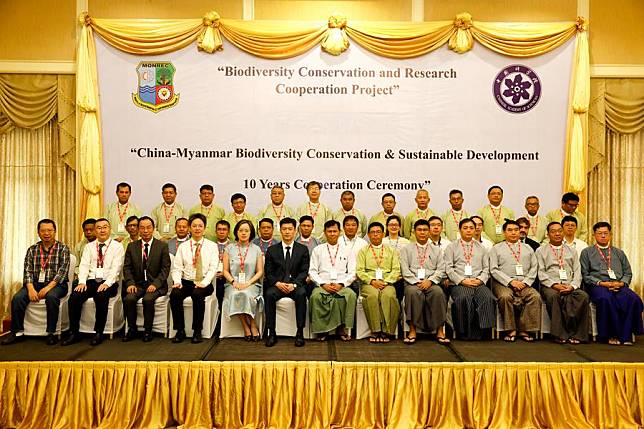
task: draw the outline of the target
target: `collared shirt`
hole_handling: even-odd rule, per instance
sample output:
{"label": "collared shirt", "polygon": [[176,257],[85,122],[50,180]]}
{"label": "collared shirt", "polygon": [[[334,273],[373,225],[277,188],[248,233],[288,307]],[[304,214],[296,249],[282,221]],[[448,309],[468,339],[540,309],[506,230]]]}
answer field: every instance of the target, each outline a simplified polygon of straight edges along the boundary
{"label": "collared shirt", "polygon": [[155,237],[167,240],[175,236],[175,228],[176,220],[182,217],[186,217],[186,211],[182,205],[175,201],[173,204],[169,205],[164,201],[153,209],[149,216],[154,220],[155,228]]}
{"label": "collared shirt", "polygon": [[[482,283],[486,283],[489,278],[489,263],[487,251],[480,242],[473,239],[468,243],[459,238],[450,244],[444,252],[444,257],[446,269],[446,273],[451,283],[457,285],[461,283],[466,278],[478,278]],[[472,274],[465,274],[465,268],[469,264],[472,268]],[[463,250],[465,248],[468,253],[467,257]],[[467,260],[471,253],[471,260]]]}
{"label": "collared shirt", "polygon": [[[446,277],[445,270],[445,264],[442,250],[428,241],[425,245],[421,245],[416,242],[409,244],[402,249],[400,253],[400,262],[402,275],[407,284],[415,284],[425,279],[429,279],[433,284],[439,284],[442,279]],[[425,276],[422,280],[418,276],[418,270],[423,267],[426,271]]]}
{"label": "collared shirt", "polygon": [[339,242],[349,249],[354,259],[357,255],[360,250],[368,245],[368,242],[364,239],[355,235],[353,239],[350,239],[343,235],[339,240]]}
{"label": "collared shirt", "polygon": [[[528,285],[532,285],[536,278],[538,269],[536,256],[530,246],[520,241],[511,244],[507,241],[503,241],[495,245],[488,253],[490,274],[501,284],[508,286],[512,280],[518,280]],[[522,274],[517,274],[517,265],[521,266]]]}
{"label": "collared shirt", "polygon": [[177,250],[180,245],[190,240],[190,234],[187,235],[187,236],[182,239],[180,239],[176,236],[174,237],[168,241],[168,245],[169,253],[173,255],[176,255]]}
{"label": "collared shirt", "polygon": [[[124,260],[125,251],[122,245],[116,241],[110,238],[104,242],[104,246],[102,250],[103,258],[103,277],[105,285],[110,286],[117,282],[120,276]],[[88,279],[96,279],[96,270],[98,267],[98,251],[101,243],[96,240],[85,247],[81,261],[79,271],[79,284],[86,284]]]}
{"label": "collared shirt", "polygon": [[[541,286],[546,287],[551,287],[556,284],[569,284],[575,289],[579,288],[581,284],[581,268],[578,255],[573,248],[563,245],[557,246],[553,246],[549,243],[545,243],[535,252],[538,263],[538,276]],[[560,269],[566,270],[566,279],[562,280],[560,277]],[[564,266],[559,266],[562,261]]]}
{"label": "collared shirt", "polygon": [[[108,205],[104,217],[107,218],[111,225],[111,237],[121,237],[125,238],[129,236],[125,226],[127,219],[131,216],[141,216],[141,211],[138,206],[130,201],[123,205],[117,201]],[[121,232],[118,228],[122,228]]]}
{"label": "collared shirt", "polygon": [[219,254],[218,247],[214,242],[204,238],[198,242],[191,238],[189,241],[181,245],[177,250],[174,260],[171,274],[174,284],[180,284],[182,279],[191,281],[195,281],[196,271],[195,255],[197,250],[197,245],[201,244],[200,256],[203,269],[203,278],[200,283],[207,286],[212,282],[216,274],[219,261]]}
{"label": "collared shirt", "polygon": [[[334,245],[324,243],[316,246],[311,254],[309,269],[309,275],[313,281],[318,286],[330,283],[338,283],[347,286],[351,285],[356,278],[356,262],[349,249],[339,242]],[[331,275],[334,271],[336,275],[334,279]]]}
{"label": "collared shirt", "polygon": [[287,247],[289,247],[291,252],[291,258],[293,253],[293,249],[294,241],[289,244],[286,243],[282,241],[281,243],[284,257],[286,258]]}
{"label": "collared shirt", "polygon": [[24,268],[23,283],[25,286],[30,283],[33,284],[37,282],[39,278],[39,274],[42,269],[42,265],[49,257],[49,261],[45,267],[45,283],[55,280],[58,284],[68,279],[70,256],[69,248],[61,242],[55,241],[54,245],[49,249],[49,252],[42,247],[42,241],[40,241],[29,247],[24,260]]}
{"label": "collared shirt", "polygon": [[443,237],[439,237],[438,241],[436,243],[430,236],[429,241],[432,245],[437,247],[441,249],[441,251],[444,251],[451,243],[452,242],[448,239]]}

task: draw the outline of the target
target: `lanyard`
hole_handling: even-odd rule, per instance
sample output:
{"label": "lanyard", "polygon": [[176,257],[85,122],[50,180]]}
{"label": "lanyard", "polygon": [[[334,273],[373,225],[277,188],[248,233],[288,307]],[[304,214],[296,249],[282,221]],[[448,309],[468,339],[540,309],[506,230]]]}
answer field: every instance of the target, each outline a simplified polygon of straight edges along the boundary
{"label": "lanyard", "polygon": [[489,206],[490,210],[493,216],[496,225],[499,225],[499,221],[501,217],[502,209],[501,205],[500,207],[499,205],[498,214],[495,213],[494,209],[490,204]]}
{"label": "lanyard", "polygon": [[316,218],[318,212],[321,206],[321,203],[318,203],[318,205],[314,213],[312,210],[312,206],[310,202],[306,203],[308,204],[309,212],[313,218]]}
{"label": "lanyard", "polygon": [[562,242],[560,254],[557,254],[556,250],[552,244],[549,245],[550,249],[551,247],[552,252],[556,259],[559,265],[560,269],[564,269],[564,260],[565,246]]}
{"label": "lanyard", "polygon": [[471,261],[472,259],[474,246],[472,242],[469,243],[468,250],[470,251],[466,251],[466,248],[462,239],[459,240],[459,241],[461,245],[463,252],[466,264],[467,265],[471,265]]}
{"label": "lanyard", "polygon": [[[531,224],[530,230],[532,231],[532,235],[536,237],[539,223],[539,216],[537,215],[532,218],[536,222],[531,222]],[[533,225],[534,223],[534,226],[531,225]]]}
{"label": "lanyard", "polygon": [[455,213],[453,209],[450,209],[451,214],[454,220],[456,226],[458,227],[458,226],[464,215],[462,209],[459,214],[460,215],[458,220],[457,221]]}
{"label": "lanyard", "polygon": [[[105,257],[108,249],[112,242],[112,240],[108,243],[106,247],[104,252],[100,252],[99,249],[99,245],[98,240],[96,240],[97,242],[96,246],[97,250],[97,266],[98,268],[102,268],[104,263]],[[106,243],[102,243],[100,244],[104,244]]]}
{"label": "lanyard", "polygon": [[416,244],[418,258],[420,267],[422,268],[425,262],[428,258],[428,256],[427,251],[429,246],[427,244],[424,248],[424,251],[421,258],[420,248],[421,247]]}
{"label": "lanyard", "polygon": [[384,245],[381,244],[380,255],[380,257],[377,256],[375,252],[374,247],[370,244],[369,246],[376,262],[377,267],[380,268],[381,265],[384,259]]}
{"label": "lanyard", "polygon": [[225,248],[228,243],[228,239],[225,243],[221,243],[217,242],[219,253],[218,255],[220,262],[223,261],[224,253]]}
{"label": "lanyard", "polygon": [[283,211],[284,210],[284,206],[279,206],[280,209],[279,214],[276,210],[276,205],[275,207],[272,203],[271,205],[272,209],[274,213],[278,220],[279,221],[281,220]]}
{"label": "lanyard", "polygon": [[117,208],[119,220],[122,225],[123,223],[129,207],[129,203],[130,202],[126,203],[125,208],[122,214],[121,215],[121,210],[120,208],[121,206],[118,202],[117,204]]}
{"label": "lanyard", "polygon": [[[270,247],[272,245],[273,241],[273,239],[271,239],[267,242],[262,239],[260,239],[260,248],[262,252],[262,253],[264,256],[269,246]],[[267,243],[265,247],[264,244],[264,243]]]}
{"label": "lanyard", "polygon": [[250,242],[245,252],[243,256],[242,256],[241,252],[241,248],[239,244],[237,244],[238,255],[240,259],[240,269],[241,271],[245,271],[245,261],[249,251],[250,247]]}
{"label": "lanyard", "polygon": [[512,255],[516,261],[520,266],[521,262],[521,247],[522,247],[520,242],[518,242],[518,252],[515,252],[511,245],[506,241],[507,242],[505,242]]}
{"label": "lanyard", "polygon": [[166,220],[166,223],[170,223],[170,219],[172,218],[173,211],[175,207],[176,204],[173,204],[171,207],[169,216],[167,213],[167,207],[165,203],[162,203],[163,210],[164,212],[164,216]]}
{"label": "lanyard", "polygon": [[333,267],[335,268],[335,265],[340,246],[336,244],[336,248],[335,255],[332,256],[330,250],[329,244],[327,242],[326,248],[327,246],[327,250],[330,260],[330,261]]}
{"label": "lanyard", "polygon": [[56,242],[51,248],[48,253],[47,259],[45,261],[44,257],[42,245],[40,247],[39,245],[40,261],[41,271],[45,271],[50,262],[51,259],[56,248],[58,243]]}
{"label": "lanyard", "polygon": [[[205,214],[207,218],[208,218],[213,207],[213,204],[211,204],[210,207],[209,206],[206,214]],[[200,210],[202,214],[204,214],[203,211],[204,208],[207,208],[201,204],[201,206]]]}
{"label": "lanyard", "polygon": [[611,270],[611,261],[612,257],[611,253],[611,249],[612,248],[608,247],[607,257],[605,257],[603,253],[597,244],[595,246],[597,251],[601,257],[602,259],[606,264],[608,270]]}
{"label": "lanyard", "polygon": [[[148,254],[144,246],[145,246],[142,240],[141,245],[141,246],[143,258],[147,265],[148,258]],[[148,245],[150,246],[149,242]]]}

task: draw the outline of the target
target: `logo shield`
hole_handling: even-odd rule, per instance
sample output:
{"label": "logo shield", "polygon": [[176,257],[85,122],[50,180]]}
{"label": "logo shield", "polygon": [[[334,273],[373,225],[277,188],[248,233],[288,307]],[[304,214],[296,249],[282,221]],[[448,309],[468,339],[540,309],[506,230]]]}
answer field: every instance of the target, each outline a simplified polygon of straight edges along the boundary
{"label": "logo shield", "polygon": [[179,99],[179,94],[175,93],[173,82],[173,78],[176,70],[171,62],[140,62],[136,69],[138,77],[138,91],[132,94],[133,104],[156,113],[164,109],[172,107],[178,103]]}

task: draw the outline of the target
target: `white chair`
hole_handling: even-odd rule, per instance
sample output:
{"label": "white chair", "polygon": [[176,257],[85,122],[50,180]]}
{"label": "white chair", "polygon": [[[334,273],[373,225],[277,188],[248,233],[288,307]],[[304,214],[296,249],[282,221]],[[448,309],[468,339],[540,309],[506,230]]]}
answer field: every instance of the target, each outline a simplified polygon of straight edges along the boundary
{"label": "white chair", "polygon": [[590,305],[591,328],[591,333],[593,341],[596,341],[596,338],[598,334],[597,325],[596,312],[596,308],[595,304],[591,302],[589,305]]}
{"label": "white chair", "polygon": [[[119,285],[117,289],[117,295],[109,299],[106,323],[103,334],[108,334],[111,340],[113,334],[124,328],[125,322],[121,295],[121,286]],[[94,328],[96,311],[96,307],[93,298],[89,298],[83,305],[81,310],[80,327],[79,331],[82,333],[95,333]]]}
{"label": "white chair", "polygon": [[[275,331],[277,336],[286,336],[295,337],[297,330],[295,302],[290,298],[286,297],[277,301],[276,306],[276,327]],[[312,337],[310,328],[308,300],[307,299],[306,320],[303,332],[304,338],[311,339]]]}
{"label": "white chair", "polygon": [[[169,295],[172,290],[173,281],[171,276],[171,268],[167,279],[168,289],[168,293],[165,295],[160,297],[155,300],[155,311],[152,332],[161,333],[166,337],[168,336],[169,324],[170,316]],[[143,308],[142,297],[137,302],[137,330],[144,330]],[[173,265],[174,259],[174,255],[170,254],[170,269]]]}
{"label": "white chair", "polygon": [[[47,313],[45,299],[35,302],[30,302],[26,310],[24,322],[24,335],[35,336],[43,336],[47,335],[46,324],[46,319]],[[72,284],[74,277],[74,273],[76,265],[76,258],[72,253],[70,256],[68,278],[68,294],[60,299],[59,310],[59,314],[55,334],[60,335],[62,331],[67,330],[69,326],[68,305],[68,301],[72,288]]]}
{"label": "white chair", "polygon": [[[205,308],[203,324],[202,337],[205,338],[211,338],[215,330],[219,311],[218,308],[218,302],[215,291],[213,294],[205,298]],[[186,297],[183,302],[184,318],[186,336],[190,338],[193,334],[192,326],[193,312],[193,305],[191,297]],[[173,326],[172,314],[170,312],[170,333],[169,338],[174,338],[176,334],[176,331]]]}
{"label": "white chair", "polygon": [[[222,313],[221,318],[221,325],[220,338],[237,338],[244,337],[244,331],[238,317],[232,315],[229,321]],[[256,314],[255,321],[257,326],[258,332],[262,333],[264,324],[264,313],[258,310]]]}
{"label": "white chair", "polygon": [[[357,300],[355,316],[356,318],[356,332],[355,339],[363,339],[368,337],[372,334],[368,324],[364,310],[363,303],[363,296],[358,296]],[[395,333],[396,337],[398,334],[398,325],[397,325]]]}

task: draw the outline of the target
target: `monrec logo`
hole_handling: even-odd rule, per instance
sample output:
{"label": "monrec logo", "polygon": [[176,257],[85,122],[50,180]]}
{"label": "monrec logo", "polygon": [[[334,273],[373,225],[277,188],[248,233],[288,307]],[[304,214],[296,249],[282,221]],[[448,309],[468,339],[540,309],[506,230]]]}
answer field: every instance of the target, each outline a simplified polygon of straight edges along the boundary
{"label": "monrec logo", "polygon": [[501,108],[511,113],[523,113],[527,112],[536,106],[541,97],[541,82],[536,72],[527,66],[514,64],[506,67],[498,73],[494,80],[493,90],[494,98]]}
{"label": "monrec logo", "polygon": [[175,93],[173,81],[175,72],[175,68],[171,62],[165,62],[147,61],[145,62],[140,62],[136,69],[138,77],[138,85],[137,92],[132,94],[132,98],[135,105],[142,108],[156,113],[162,110],[175,106],[179,100],[179,94]]}

